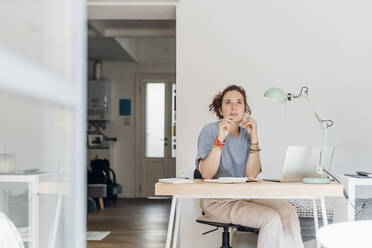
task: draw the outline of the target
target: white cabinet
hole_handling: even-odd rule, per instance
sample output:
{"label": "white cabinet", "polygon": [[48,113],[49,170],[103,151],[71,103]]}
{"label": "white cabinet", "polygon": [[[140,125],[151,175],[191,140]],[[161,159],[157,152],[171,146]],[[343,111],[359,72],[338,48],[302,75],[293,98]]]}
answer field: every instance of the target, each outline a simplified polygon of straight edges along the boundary
{"label": "white cabinet", "polygon": [[358,186],[368,186],[372,187],[372,178],[355,178],[342,175],[339,176],[340,180],[349,196],[349,200],[341,199],[337,199],[335,202],[335,206],[334,222],[354,221],[356,216],[355,208],[356,202],[357,190]]}

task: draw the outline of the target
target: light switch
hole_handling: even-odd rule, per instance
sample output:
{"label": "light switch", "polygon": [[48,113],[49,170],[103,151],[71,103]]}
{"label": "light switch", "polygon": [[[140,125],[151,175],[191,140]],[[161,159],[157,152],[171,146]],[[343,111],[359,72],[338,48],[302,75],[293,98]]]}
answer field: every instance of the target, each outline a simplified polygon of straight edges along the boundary
{"label": "light switch", "polygon": [[130,126],[131,124],[131,118],[129,117],[125,117],[124,120],[124,126]]}

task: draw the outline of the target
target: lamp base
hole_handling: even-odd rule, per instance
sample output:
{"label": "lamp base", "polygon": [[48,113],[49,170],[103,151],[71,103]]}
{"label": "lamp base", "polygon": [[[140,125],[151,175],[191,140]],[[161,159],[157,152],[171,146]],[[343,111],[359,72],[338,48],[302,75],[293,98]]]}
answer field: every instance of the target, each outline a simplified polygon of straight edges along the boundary
{"label": "lamp base", "polygon": [[308,184],[329,184],[330,182],[330,180],[326,178],[304,178],[303,181],[303,183]]}

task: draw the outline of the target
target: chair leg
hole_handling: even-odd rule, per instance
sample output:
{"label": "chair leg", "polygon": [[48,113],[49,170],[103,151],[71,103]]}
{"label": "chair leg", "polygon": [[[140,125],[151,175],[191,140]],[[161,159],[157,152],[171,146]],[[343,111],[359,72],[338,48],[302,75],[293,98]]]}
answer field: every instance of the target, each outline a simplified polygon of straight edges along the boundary
{"label": "chair leg", "polygon": [[104,209],[104,205],[103,198],[99,198],[100,210],[103,211]]}
{"label": "chair leg", "polygon": [[228,227],[224,227],[224,230],[222,234],[222,247],[220,248],[233,248],[230,245],[230,235]]}

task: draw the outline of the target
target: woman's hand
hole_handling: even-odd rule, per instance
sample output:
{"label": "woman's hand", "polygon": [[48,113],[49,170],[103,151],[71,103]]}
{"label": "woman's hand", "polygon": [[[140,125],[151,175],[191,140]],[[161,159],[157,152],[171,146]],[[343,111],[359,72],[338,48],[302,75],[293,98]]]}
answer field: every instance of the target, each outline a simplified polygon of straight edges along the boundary
{"label": "woman's hand", "polygon": [[218,138],[220,142],[224,142],[227,136],[230,132],[231,128],[233,125],[234,124],[232,120],[228,119],[222,119],[219,124],[218,129]]}
{"label": "woman's hand", "polygon": [[246,120],[242,120],[241,125],[246,129],[248,133],[251,137],[251,141],[252,143],[256,143],[258,142],[257,135],[257,122],[250,116],[248,116]]}

